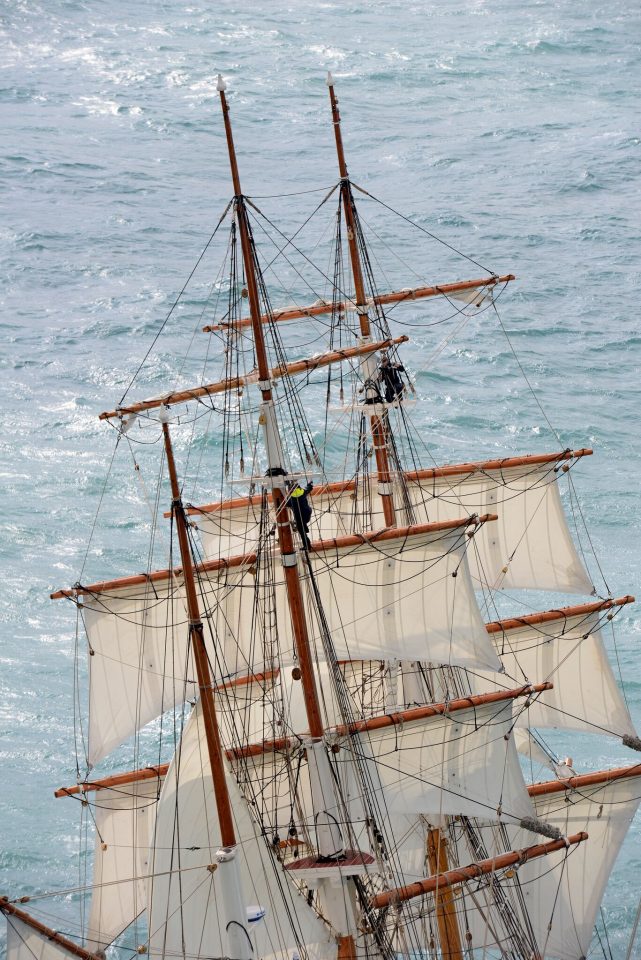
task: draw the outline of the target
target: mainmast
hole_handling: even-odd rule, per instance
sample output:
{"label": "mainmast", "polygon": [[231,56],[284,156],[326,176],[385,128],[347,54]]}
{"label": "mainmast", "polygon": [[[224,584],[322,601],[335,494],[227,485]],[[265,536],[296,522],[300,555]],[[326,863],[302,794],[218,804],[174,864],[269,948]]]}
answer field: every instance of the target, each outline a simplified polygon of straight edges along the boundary
{"label": "mainmast", "polygon": [[[346,164],[341,132],[338,102],[335,95],[332,75],[328,72],[327,81],[331,105],[341,183],[340,188],[347,230],[348,245],[354,285],[356,309],[358,313],[361,337],[365,343],[372,339],[368,305],[358,244],[354,201]],[[387,526],[396,526],[396,516],[393,498],[385,424],[377,412],[370,415],[370,422],[378,475],[378,491],[381,496],[385,522]],[[362,361],[365,389],[365,396],[367,401],[367,384],[374,379],[376,372],[376,359],[370,356]]]}
{"label": "mainmast", "polygon": [[223,114],[234,192],[234,207],[240,234],[258,372],[258,384],[262,397],[260,417],[267,455],[269,477],[276,520],[279,548],[283,566],[296,653],[300,668],[307,718],[312,742],[308,751],[309,768],[320,855],[330,859],[344,855],[342,835],[333,818],[323,816],[321,811],[334,804],[323,800],[325,790],[331,793],[333,780],[323,738],[324,730],[304,605],[296,551],[285,491],[285,469],[272,392],[272,373],[269,367],[262,323],[252,236],[244,197],[242,193],[228,107],[225,94],[226,84],[219,74],[217,85]]}

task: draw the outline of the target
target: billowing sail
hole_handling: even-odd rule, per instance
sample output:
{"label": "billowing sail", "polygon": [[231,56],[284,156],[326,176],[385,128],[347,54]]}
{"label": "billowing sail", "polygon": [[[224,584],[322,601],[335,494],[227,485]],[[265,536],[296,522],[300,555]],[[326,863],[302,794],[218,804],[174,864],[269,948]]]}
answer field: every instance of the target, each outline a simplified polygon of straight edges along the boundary
{"label": "billowing sail", "polygon": [[[574,545],[563,510],[555,470],[555,461],[543,463],[527,463],[516,466],[482,468],[482,464],[408,474],[405,483],[396,482],[396,501],[399,506],[400,522],[437,522],[471,514],[498,513],[498,521],[482,528],[475,538],[470,555],[471,574],[477,584],[497,588],[528,588],[586,594],[593,594],[593,586]],[[384,526],[382,508],[375,490],[355,490],[348,484],[335,484],[314,492],[311,500],[314,511],[311,527],[312,537],[329,538]],[[259,497],[250,502],[243,500],[230,501],[216,509],[196,514],[206,556],[211,559],[248,548],[257,541],[260,519]]]}
{"label": "billowing sail", "polygon": [[595,612],[571,617],[559,616],[557,620],[495,631],[491,635],[505,669],[505,675],[479,675],[471,678],[474,688],[480,692],[492,686],[511,686],[516,683],[552,681],[553,689],[543,692],[517,722],[521,726],[578,729],[593,732],[610,732],[619,736],[636,734],[626,705],[609,665],[598,625],[604,613]]}
{"label": "billowing sail", "polygon": [[[479,613],[467,565],[465,527],[372,542],[363,542],[309,554],[309,569],[300,560],[300,572],[306,599],[311,639],[322,659],[324,652],[317,595],[323,607],[323,629],[328,629],[337,657],[366,659],[387,656],[402,659],[419,659],[496,670],[500,665]],[[172,579],[104,589],[84,596],[83,608],[90,649],[90,704],[89,759],[92,764],[163,711],[195,694],[194,673],[188,650],[188,627],[181,580]],[[214,638],[217,652],[210,657],[221,678],[273,667],[276,654],[280,665],[295,661],[290,613],[280,557],[268,552],[261,560],[201,571],[198,581],[206,638]]]}
{"label": "billowing sail", "polygon": [[[332,756],[335,776],[341,784],[340,803],[328,811],[341,823],[346,815],[340,804],[348,804],[350,824],[361,840],[368,803],[405,818],[409,824],[419,816],[464,815],[514,822],[532,815],[533,811],[510,732],[514,722],[512,700],[454,710],[451,714],[425,717],[345,736],[340,732],[329,737],[338,749]],[[292,819],[292,793],[296,793],[297,829],[301,835],[314,835],[314,823],[304,746],[293,743],[293,749],[286,755],[265,751],[244,760],[238,774],[253,785],[255,802],[275,833],[286,835]]]}
{"label": "billowing sail", "polygon": [[98,791],[93,809],[93,817],[96,831],[92,898],[86,940],[88,949],[95,951],[110,944],[146,908],[146,892],[149,869],[149,848],[154,825],[160,780],[147,780],[111,789]]}
{"label": "billowing sail", "polygon": [[513,822],[532,815],[532,805],[527,793],[516,750],[510,734],[514,722],[512,701],[485,704],[468,709],[368,732],[364,739],[373,758],[387,808],[403,814],[422,814],[426,816],[463,815]]}
{"label": "billowing sail", "polygon": [[[148,887],[149,917],[149,953],[151,957],[178,956],[224,957],[226,951],[225,931],[220,924],[220,888],[225,869],[209,870],[221,843],[211,777],[207,770],[207,755],[200,706],[198,705],[188,721],[180,746],[167,774],[160,799],[151,853],[153,874]],[[269,851],[259,829],[253,822],[233,776],[228,775],[227,782],[234,817],[241,876],[246,903],[265,911],[265,917],[251,926],[255,955],[266,960],[271,957],[289,960],[295,952],[303,959],[329,956],[331,948],[327,929],[282,872],[282,868]]]}
{"label": "billowing sail", "polygon": [[182,583],[174,580],[157,583],[147,582],[138,586],[86,595],[82,607],[89,645],[89,733],[88,760],[93,765],[144,725],[175,705],[195,695],[194,670],[188,650],[188,622],[184,604]]}
{"label": "billowing sail", "polygon": [[[641,798],[641,775],[581,788],[534,797],[537,816],[560,829],[564,837],[585,830],[590,838],[582,844],[521,865],[513,878],[502,876],[494,880],[495,890],[491,886],[465,898],[465,918],[472,935],[472,946],[492,948],[498,941],[509,944],[510,931],[501,918],[501,913],[522,918],[523,929],[530,927],[540,956],[557,960],[582,960],[587,956],[598,909],[609,875]],[[532,834],[508,826],[510,849],[518,849],[530,845]],[[471,855],[465,841],[458,839],[458,859],[462,865],[470,862]],[[493,844],[483,830],[490,856],[503,850]],[[496,908],[499,898],[509,905],[509,910]]]}
{"label": "billowing sail", "polygon": [[[336,657],[340,659],[373,659],[377,657],[429,660],[472,667],[492,663],[495,670],[501,665],[488,639],[475,598],[467,566],[465,527],[372,542],[365,542],[309,554],[309,567],[301,560],[299,570],[305,592],[313,643],[323,657],[322,637],[314,589],[319,598]],[[245,663],[260,655],[253,642],[256,625],[256,611],[249,594],[254,595],[255,583],[244,571],[229,570],[220,575],[218,583],[210,580],[212,593],[204,598],[216,619],[219,634],[230,631]],[[292,660],[294,652],[285,582],[280,560],[268,558],[269,570],[257,571],[270,582],[261,589],[271,591],[271,603],[278,626],[281,664]]]}
{"label": "billowing sail", "polygon": [[7,920],[7,945],[6,960],[78,960],[78,955],[67,949],[61,944],[51,939],[45,934],[40,932],[16,917],[8,915]]}
{"label": "billowing sail", "polygon": [[[534,767],[546,767],[556,772],[556,768],[554,762],[536,741],[527,728],[514,727],[513,736],[516,748],[519,754],[526,758],[528,765],[527,769],[530,770]],[[568,767],[568,776],[570,771]]]}

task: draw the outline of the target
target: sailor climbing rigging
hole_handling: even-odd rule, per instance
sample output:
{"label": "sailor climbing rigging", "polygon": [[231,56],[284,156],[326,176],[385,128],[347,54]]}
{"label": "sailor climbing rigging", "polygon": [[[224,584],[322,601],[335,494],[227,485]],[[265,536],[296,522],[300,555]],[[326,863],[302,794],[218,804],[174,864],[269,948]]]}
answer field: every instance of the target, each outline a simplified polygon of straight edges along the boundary
{"label": "sailor climbing rigging", "polygon": [[383,354],[378,372],[381,385],[384,389],[385,402],[390,403],[402,399],[405,389],[405,385],[400,374],[406,371],[404,367],[400,362],[392,362],[387,354]]}
{"label": "sailor climbing rigging", "polygon": [[313,484],[311,481],[303,488],[299,483],[295,482],[291,486],[288,500],[288,504],[292,513],[296,527],[303,541],[305,548],[309,549],[310,545],[309,532],[309,524],[312,514],[312,508],[309,502],[308,496],[313,488]]}

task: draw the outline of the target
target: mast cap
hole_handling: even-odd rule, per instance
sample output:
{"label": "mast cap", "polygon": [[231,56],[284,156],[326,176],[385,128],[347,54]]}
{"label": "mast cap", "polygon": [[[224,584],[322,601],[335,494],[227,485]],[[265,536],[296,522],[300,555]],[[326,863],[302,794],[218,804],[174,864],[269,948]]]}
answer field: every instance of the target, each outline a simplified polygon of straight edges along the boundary
{"label": "mast cap", "polygon": [[218,92],[224,92],[227,88],[227,84],[223,78],[222,74],[217,74],[217,83],[216,87]]}
{"label": "mast cap", "polygon": [[328,87],[333,87],[334,85],[334,80],[331,72],[329,71],[328,70],[326,79],[326,83]]}

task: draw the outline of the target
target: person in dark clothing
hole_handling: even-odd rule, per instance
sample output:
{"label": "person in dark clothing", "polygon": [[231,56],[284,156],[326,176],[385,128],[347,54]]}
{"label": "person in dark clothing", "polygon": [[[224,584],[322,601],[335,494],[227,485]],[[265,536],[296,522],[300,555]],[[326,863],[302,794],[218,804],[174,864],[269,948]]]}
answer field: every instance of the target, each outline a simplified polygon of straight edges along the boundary
{"label": "person in dark clothing", "polygon": [[383,399],[380,392],[379,385],[379,381],[377,378],[371,379],[372,378],[366,380],[362,387],[359,389],[359,393],[364,393],[365,395],[364,404],[370,404],[382,403]]}
{"label": "person in dark clothing", "polygon": [[292,513],[296,527],[304,543],[307,550],[310,546],[309,529],[309,525],[312,515],[312,508],[309,502],[308,496],[313,488],[313,483],[310,481],[305,488],[301,487],[299,483],[294,483],[290,489],[288,504]]}
{"label": "person in dark clothing", "polygon": [[385,400],[388,403],[402,399],[405,388],[401,375],[404,370],[403,365],[397,362],[392,363],[388,355],[384,354],[381,359],[379,370],[379,374],[381,383],[384,388]]}

